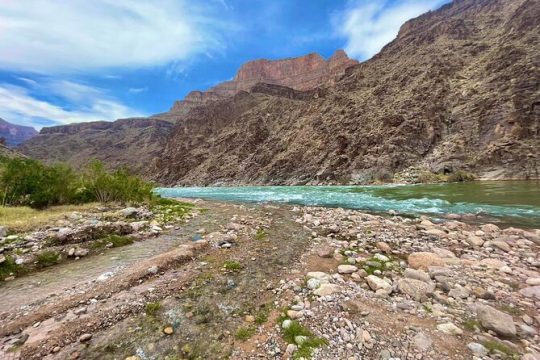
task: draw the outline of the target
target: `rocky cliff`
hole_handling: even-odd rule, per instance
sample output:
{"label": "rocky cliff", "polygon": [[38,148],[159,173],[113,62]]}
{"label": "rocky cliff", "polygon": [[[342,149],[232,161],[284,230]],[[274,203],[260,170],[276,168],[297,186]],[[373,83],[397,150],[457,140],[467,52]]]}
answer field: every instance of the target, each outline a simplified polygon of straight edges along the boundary
{"label": "rocky cliff", "polygon": [[174,125],[170,122],[151,118],[132,118],[108,122],[104,121],[57,126],[42,129],[39,135],[29,140],[16,149],[32,158],[42,160],[48,163],[61,162],[66,162],[77,168],[85,165],[92,159],[98,159],[102,161],[110,168],[126,167],[137,173],[146,175],[152,167],[152,162],[160,155],[168,135]]}
{"label": "rocky cliff", "polygon": [[191,91],[184,100],[175,102],[170,112],[171,114],[184,116],[192,108],[209,102],[227,98],[233,96],[241,91],[247,91],[257,83],[265,83],[286,86],[298,90],[308,90],[323,85],[333,84],[341,76],[345,73],[345,69],[358,63],[358,61],[349,58],[343,50],[338,50],[327,60],[315,53],[299,57],[279,60],[270,60],[262,59],[248,62],[241,66],[233,80],[221,83],[211,88],[207,91]]}
{"label": "rocky cliff", "polygon": [[6,146],[11,147],[15,146],[29,139],[38,134],[38,132],[32,127],[13,124],[6,121],[0,118],[0,138],[3,138]]}
{"label": "rocky cliff", "polygon": [[[419,167],[438,172],[450,172],[460,169],[472,171],[485,178],[538,178],[540,171],[540,93],[539,89],[540,7],[537,0],[457,0],[436,11],[425,14],[404,24],[397,37],[372,59],[348,69],[332,84],[322,86],[314,96],[292,96],[289,90],[273,88],[262,91],[240,92],[229,98],[213,101],[187,112],[171,134],[164,152],[156,164],[155,178],[168,185],[251,184],[356,183],[378,179],[385,180]],[[240,89],[235,85],[256,81],[259,74],[278,79],[285,73],[266,70],[267,62],[256,61],[243,67],[232,82],[210,92],[229,94]],[[321,62],[311,54],[305,60],[316,70]],[[308,76],[294,83],[298,90],[311,83]]]}

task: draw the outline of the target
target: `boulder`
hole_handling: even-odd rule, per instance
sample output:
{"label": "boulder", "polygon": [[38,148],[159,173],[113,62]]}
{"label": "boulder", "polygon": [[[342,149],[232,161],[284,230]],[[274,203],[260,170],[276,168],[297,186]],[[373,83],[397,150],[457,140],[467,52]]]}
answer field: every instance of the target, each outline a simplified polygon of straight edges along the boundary
{"label": "boulder", "polygon": [[532,286],[521,289],[519,292],[523,295],[527,297],[535,298],[538,300],[540,300],[540,285],[536,286]]}
{"label": "boulder", "polygon": [[431,279],[429,275],[425,272],[421,270],[411,269],[413,268],[406,268],[404,272],[404,277],[406,278],[419,280],[427,283],[431,282]]}
{"label": "boulder", "polygon": [[482,326],[486,329],[493,331],[499,335],[507,337],[515,337],[516,333],[516,328],[514,324],[512,316],[511,316],[488,305],[478,304],[476,308],[478,318]]}
{"label": "boulder", "polygon": [[417,252],[415,253],[411,253],[408,257],[408,262],[410,267],[414,269],[426,269],[431,266],[444,266],[445,264],[444,260],[436,254],[431,252]]}
{"label": "boulder", "polygon": [[341,289],[338,285],[325,283],[327,284],[321,284],[317,289],[313,291],[313,295],[314,294],[318,296],[326,296],[331,295],[340,291]]}
{"label": "boulder", "polygon": [[385,280],[378,277],[374,275],[370,275],[366,277],[366,281],[368,285],[372,290],[381,294],[390,294],[392,291],[392,285]]}
{"label": "boulder", "polygon": [[429,283],[419,280],[407,278],[398,280],[398,289],[403,293],[411,297],[416,301],[424,301],[430,293],[434,292],[435,286],[434,282]]}
{"label": "boulder", "polygon": [[446,334],[453,335],[459,335],[463,334],[463,331],[462,330],[452,323],[443,323],[445,324],[441,324],[437,325],[437,329],[442,332]]}
{"label": "boulder", "polygon": [[355,272],[359,269],[356,266],[352,265],[339,265],[338,268],[338,273],[343,274],[350,274]]}

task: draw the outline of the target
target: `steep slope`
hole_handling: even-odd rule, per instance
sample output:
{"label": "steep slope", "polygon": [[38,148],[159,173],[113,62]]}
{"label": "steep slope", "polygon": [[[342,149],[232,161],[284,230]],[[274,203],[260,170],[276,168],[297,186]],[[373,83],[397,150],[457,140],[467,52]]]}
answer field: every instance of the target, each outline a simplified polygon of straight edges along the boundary
{"label": "steep slope", "polygon": [[38,132],[32,127],[13,124],[6,121],[0,118],[0,138],[3,138],[5,141],[5,145],[11,147],[20,144],[38,134]]}
{"label": "steep slope", "polygon": [[175,102],[168,115],[185,116],[190,109],[196,106],[200,106],[211,102],[231,97],[241,91],[248,91],[256,84],[261,82],[289,87],[298,90],[309,90],[322,85],[334,84],[337,78],[344,74],[346,68],[358,64],[358,61],[349,58],[343,50],[337,50],[327,61],[318,54],[314,53],[299,57],[276,60],[261,59],[248,62],[241,66],[233,80],[221,83],[205,91],[191,91],[184,100]]}
{"label": "steep slope", "polygon": [[156,178],[167,184],[224,184],[266,183],[279,184],[358,182],[389,178],[398,172],[407,173],[410,167],[424,167],[434,171],[470,170],[488,178],[540,177],[540,94],[539,90],[540,40],[540,8],[538,0],[457,0],[436,11],[425,14],[404,24],[397,38],[372,59],[347,70],[346,75],[332,86],[321,89],[313,96],[288,96],[286,90],[241,92],[232,98],[212,102],[191,111],[177,124],[157,165]]}
{"label": "steep slope", "polygon": [[174,124],[169,122],[151,118],[131,118],[108,122],[104,121],[43,128],[39,135],[29,140],[17,148],[21,152],[30,157],[50,163],[57,162],[66,162],[76,167],[84,166],[91,159],[101,159],[108,167],[113,168],[124,166],[140,174],[145,174],[151,169],[151,165],[155,158],[160,156],[167,137]]}

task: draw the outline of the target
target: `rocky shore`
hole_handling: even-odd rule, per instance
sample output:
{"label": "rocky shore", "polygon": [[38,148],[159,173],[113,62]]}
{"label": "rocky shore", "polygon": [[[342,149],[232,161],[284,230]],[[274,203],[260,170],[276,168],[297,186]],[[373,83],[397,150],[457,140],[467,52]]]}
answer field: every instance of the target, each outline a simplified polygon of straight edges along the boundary
{"label": "rocky shore", "polygon": [[[501,228],[494,224],[467,223],[456,219],[407,218],[394,214],[383,216],[342,209],[264,205],[241,205],[196,201],[192,215],[165,226],[164,217],[147,209],[114,209],[113,229],[126,229],[126,222],[134,232],[147,239],[142,245],[167,237],[177,241],[161,253],[134,262],[100,280],[89,276],[89,281],[55,292],[46,283],[35,286],[48,296],[23,298],[24,288],[8,287],[3,296],[22,301],[0,315],[0,357],[7,359],[299,359],[540,359],[540,325],[540,230]],[[66,234],[60,253],[67,257],[85,247],[85,242],[74,242],[94,214],[82,214],[66,220],[65,227],[52,226],[44,231],[51,235]],[[38,240],[23,256],[42,251]],[[147,222],[138,231],[132,228],[140,221]],[[31,273],[6,285],[35,276]],[[59,270],[70,263],[61,263],[56,266]],[[88,261],[96,255],[89,250]],[[123,250],[137,245],[129,244]]]}

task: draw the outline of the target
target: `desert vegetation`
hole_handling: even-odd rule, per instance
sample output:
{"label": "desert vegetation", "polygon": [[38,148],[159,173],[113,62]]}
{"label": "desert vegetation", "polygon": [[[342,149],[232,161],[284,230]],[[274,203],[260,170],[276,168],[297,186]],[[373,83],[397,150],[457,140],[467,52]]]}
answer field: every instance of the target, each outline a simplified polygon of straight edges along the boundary
{"label": "desert vegetation", "polygon": [[153,196],[152,191],[153,185],[136,176],[132,175],[125,169],[120,169],[113,171],[107,171],[102,163],[96,160],[90,162],[82,171],[77,171],[64,164],[46,165],[36,160],[24,158],[0,158],[0,201],[3,206],[26,206],[36,209],[40,209],[55,205],[80,204],[94,202],[101,202],[138,203],[151,200]]}

